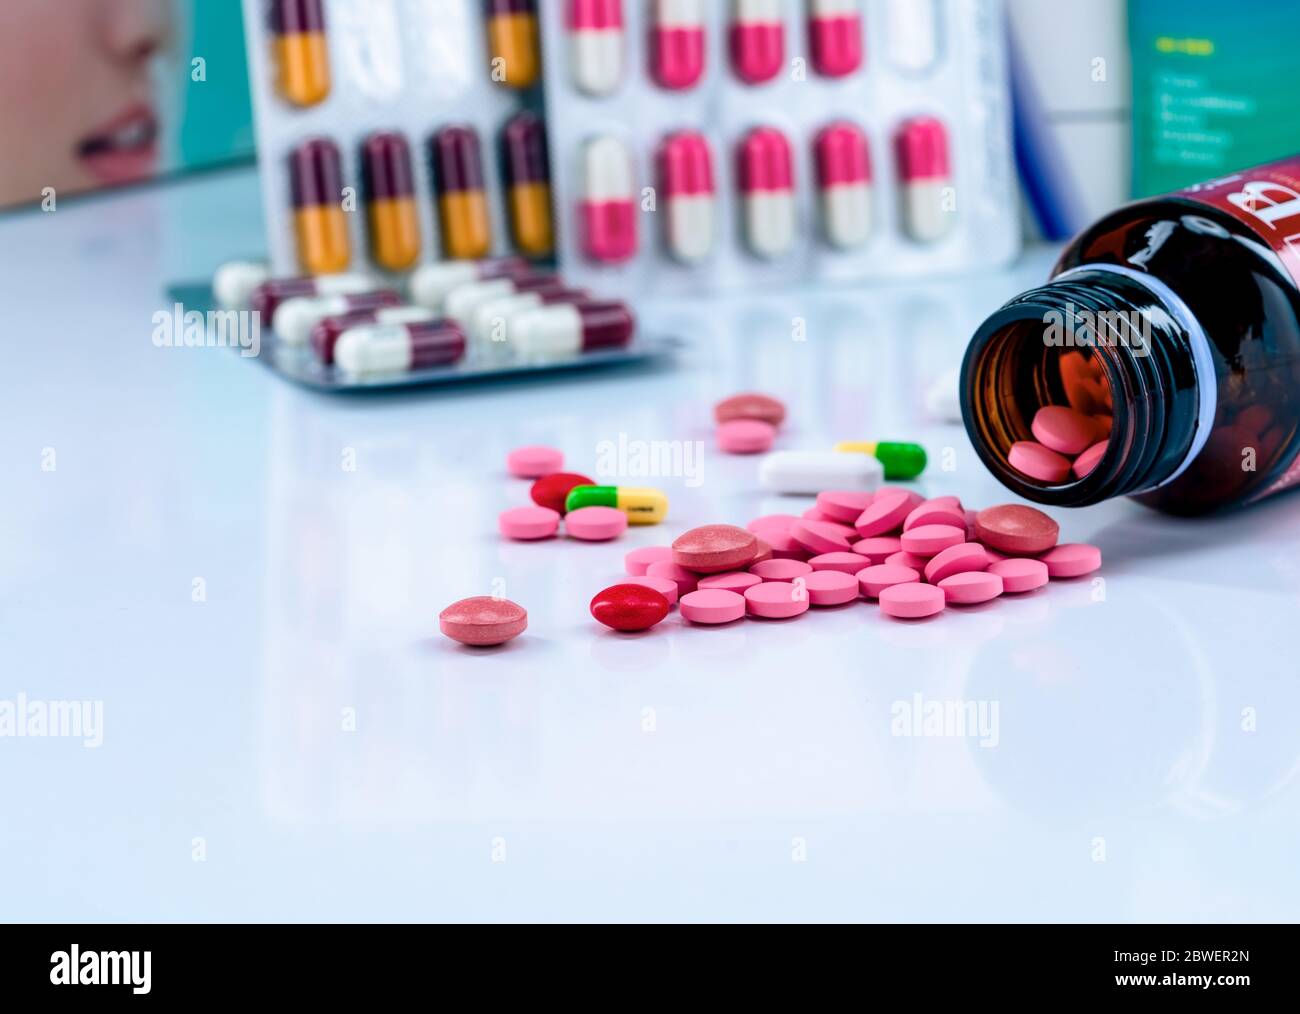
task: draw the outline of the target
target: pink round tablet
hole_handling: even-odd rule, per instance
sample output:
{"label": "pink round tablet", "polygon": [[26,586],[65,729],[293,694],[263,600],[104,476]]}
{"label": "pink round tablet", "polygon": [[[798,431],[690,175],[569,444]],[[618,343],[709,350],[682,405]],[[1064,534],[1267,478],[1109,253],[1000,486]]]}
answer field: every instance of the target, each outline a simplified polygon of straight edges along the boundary
{"label": "pink round tablet", "polygon": [[507,468],[510,474],[520,478],[535,479],[551,474],[559,472],[563,469],[564,459],[563,453],[557,449],[543,446],[530,446],[517,449],[509,453],[507,460]]}
{"label": "pink round tablet", "polygon": [[871,564],[885,563],[888,557],[901,551],[901,539],[891,536],[878,536],[857,541],[852,546],[852,551],[856,554],[867,558]]}
{"label": "pink round tablet", "polygon": [[700,576],[671,561],[662,561],[649,565],[645,576],[669,580],[674,582],[680,596],[696,590]]}
{"label": "pink round tablet", "polygon": [[1012,468],[1024,475],[1039,482],[1053,484],[1064,482],[1069,474],[1071,463],[1069,459],[1035,441],[1021,441],[1013,444],[1008,454],[1008,462]]}
{"label": "pink round tablet", "polygon": [[1047,568],[1050,577],[1055,579],[1080,577],[1093,572],[1100,568],[1102,560],[1100,548],[1091,545],[1067,543],[1058,545],[1042,555],[1039,559]]}
{"label": "pink round tablet", "polygon": [[635,576],[627,578],[620,583],[627,584],[636,584],[653,589],[663,595],[668,601],[670,606],[675,605],[679,598],[679,589],[676,582],[666,578],[647,575],[641,576]]}
{"label": "pink round tablet", "polygon": [[879,598],[881,609],[884,614],[899,619],[918,619],[933,616],[943,611],[946,605],[945,592],[936,586],[916,583],[894,585],[883,590]]}
{"label": "pink round tablet", "polygon": [[855,552],[845,552],[841,551],[821,555],[813,557],[807,561],[814,571],[836,571],[850,575],[854,575],[872,564],[868,558]]}
{"label": "pink round tablet", "polygon": [[749,587],[762,583],[762,579],[759,575],[747,572],[730,572],[703,577],[698,583],[698,590],[722,590],[742,594]]}
{"label": "pink round tablet", "polygon": [[886,535],[899,530],[915,505],[912,496],[908,491],[878,492],[869,506],[860,514],[855,523],[855,527],[860,536],[867,538]]}
{"label": "pink round tablet", "polygon": [[831,606],[844,604],[856,600],[861,593],[859,582],[855,575],[835,570],[820,570],[801,578],[811,606]]}
{"label": "pink round tablet", "polygon": [[584,541],[607,541],[619,537],[628,527],[627,515],[615,508],[600,506],[589,506],[567,513],[564,518],[565,529],[567,536]]}
{"label": "pink round tablet", "polygon": [[832,522],[836,520],[817,507],[815,506],[806,510],[801,515],[799,519],[805,521]]}
{"label": "pink round tablet", "polygon": [[810,604],[806,589],[787,582],[766,582],[747,589],[744,594],[748,611],[751,615],[762,618],[783,619],[797,616],[807,611]]}
{"label": "pink round tablet", "polygon": [[909,568],[921,574],[924,570],[930,558],[918,556],[907,552],[900,551],[889,556],[883,561],[884,564]]}
{"label": "pink round tablet", "polygon": [[715,436],[718,448],[728,454],[749,454],[762,453],[770,450],[775,442],[777,430],[771,423],[755,419],[735,419],[720,424],[717,428]]}
{"label": "pink round tablet", "polygon": [[932,498],[924,502],[933,505],[943,505],[951,507],[959,511],[964,511],[963,505],[959,497],[951,495],[946,495]]}
{"label": "pink round tablet", "polygon": [[960,506],[934,500],[929,500],[914,508],[906,517],[903,527],[905,531],[925,525],[940,524],[962,528],[966,526],[965,512]]}
{"label": "pink round tablet", "polygon": [[919,556],[932,557],[949,547],[962,544],[965,540],[966,534],[965,527],[935,524],[920,526],[904,533],[901,538],[903,551]]}
{"label": "pink round tablet", "polygon": [[549,538],[557,535],[561,514],[549,508],[534,506],[513,508],[502,512],[497,519],[500,533],[507,538],[518,541],[531,541]]}
{"label": "pink round tablet", "polygon": [[1003,582],[1001,576],[985,571],[968,571],[945,578],[937,584],[942,589],[948,604],[973,605],[990,601],[1003,594]]}
{"label": "pink round tablet", "polygon": [[760,517],[749,522],[745,528],[757,535],[762,535],[764,531],[775,529],[782,531],[787,531],[795,523],[802,519],[798,516],[790,514],[773,514]]}
{"label": "pink round tablet", "polygon": [[1075,459],[1072,466],[1075,476],[1080,479],[1084,478],[1096,468],[1108,450],[1109,440],[1103,440],[1090,446]]}
{"label": "pink round tablet", "polygon": [[770,546],[773,558],[780,559],[805,560],[810,554],[787,532],[780,532],[773,529],[763,531],[763,540]]}
{"label": "pink round tablet", "polygon": [[869,567],[859,572],[857,578],[862,593],[869,598],[878,598],[883,590],[896,585],[920,582],[920,573],[915,569],[893,565],[885,564]]}
{"label": "pink round tablet", "polygon": [[756,544],[756,554],[751,563],[751,565],[768,560],[773,558],[773,551],[771,546],[762,538],[758,538]]}
{"label": "pink round tablet", "polygon": [[871,503],[875,493],[855,491],[826,491],[817,495],[816,507],[831,520],[849,524],[853,524],[861,514]]}
{"label": "pink round tablet", "polygon": [[1032,420],[1031,429],[1036,440],[1049,449],[1064,455],[1075,456],[1085,450],[1095,439],[1096,427],[1091,417],[1066,406],[1053,405],[1039,409]]}
{"label": "pink round tablet", "polygon": [[853,530],[834,522],[802,521],[792,526],[789,535],[810,553],[819,554],[850,550],[851,543],[847,533]]}
{"label": "pink round tablet", "polygon": [[1049,575],[1047,565],[1038,560],[1025,558],[1013,558],[993,563],[988,569],[989,573],[997,575],[1002,579],[1005,592],[1009,594],[1023,593],[1043,587],[1048,583]]}
{"label": "pink round tablet", "polygon": [[737,592],[718,589],[700,589],[683,596],[679,601],[680,614],[687,620],[693,623],[707,625],[718,625],[741,619],[746,615],[746,598]]}
{"label": "pink round tablet", "polygon": [[463,644],[480,647],[489,647],[503,644],[521,634],[527,628],[527,613],[522,607],[508,600],[485,596],[466,598],[451,605],[440,613],[439,620],[440,631],[446,636]]}
{"label": "pink round tablet", "polygon": [[774,559],[754,565],[749,569],[750,573],[759,576],[763,582],[788,582],[812,573],[813,569],[811,565],[805,562],[787,559]]}
{"label": "pink round tablet", "polygon": [[645,574],[648,567],[654,563],[673,560],[671,547],[663,546],[649,546],[635,549],[625,555],[624,560],[626,573],[635,576],[641,576]]}
{"label": "pink round tablet", "polygon": [[940,584],[944,579],[959,573],[986,570],[990,562],[984,548],[977,543],[962,543],[948,548],[935,555],[927,564],[924,571],[926,581],[932,584]]}

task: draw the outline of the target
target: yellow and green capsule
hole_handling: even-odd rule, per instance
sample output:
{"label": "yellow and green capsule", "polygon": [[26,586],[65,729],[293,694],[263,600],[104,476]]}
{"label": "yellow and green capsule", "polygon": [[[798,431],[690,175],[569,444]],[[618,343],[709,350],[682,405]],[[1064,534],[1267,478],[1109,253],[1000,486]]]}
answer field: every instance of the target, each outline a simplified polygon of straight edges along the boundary
{"label": "yellow and green capsule", "polygon": [[585,507],[596,506],[613,507],[622,511],[627,515],[630,524],[657,524],[665,519],[668,508],[668,500],[664,493],[656,489],[585,485],[574,487],[568,494],[565,505],[566,513]]}
{"label": "yellow and green capsule", "polygon": [[882,463],[885,480],[909,480],[917,477],[926,469],[927,457],[924,447],[914,443],[890,442],[842,442],[835,445],[834,450],[838,452],[861,453],[873,456]]}

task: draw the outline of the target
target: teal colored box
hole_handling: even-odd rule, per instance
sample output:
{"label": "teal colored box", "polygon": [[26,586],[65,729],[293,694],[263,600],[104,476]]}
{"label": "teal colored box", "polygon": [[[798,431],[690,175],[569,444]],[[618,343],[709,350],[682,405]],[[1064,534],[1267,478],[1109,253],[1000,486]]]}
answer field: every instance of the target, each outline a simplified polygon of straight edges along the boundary
{"label": "teal colored box", "polygon": [[1133,54],[1134,194],[1141,197],[1159,194],[1226,173],[1300,152],[1300,4],[1273,0],[1129,0],[1130,45]]}

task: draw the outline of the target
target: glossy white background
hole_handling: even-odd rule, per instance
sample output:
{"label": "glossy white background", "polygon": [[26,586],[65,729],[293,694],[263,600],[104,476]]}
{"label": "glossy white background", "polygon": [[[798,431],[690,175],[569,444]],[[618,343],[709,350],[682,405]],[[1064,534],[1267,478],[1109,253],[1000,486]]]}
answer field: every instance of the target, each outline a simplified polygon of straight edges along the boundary
{"label": "glossy white background", "polygon": [[[1300,671],[1294,641],[1300,604],[1300,501],[1287,497],[1248,513],[1199,523],[1165,519],[1125,502],[1060,515],[1064,538],[1104,548],[1103,586],[1084,580],[911,626],[888,621],[865,603],[776,623],[687,630],[675,615],[646,637],[615,636],[590,620],[588,599],[620,576],[622,554],[705,522],[745,520],[791,506],[756,490],[756,460],[721,457],[711,446],[710,405],[750,387],[784,396],[792,413],[780,446],[822,448],[839,439],[919,438],[952,473],[933,466],[920,488],[982,506],[1008,499],[980,467],[961,429],[926,421],[919,397],[989,309],[1046,275],[1052,252],[1032,252],[1014,272],[909,287],[766,294],[728,305],[648,310],[691,344],[674,367],[346,399],[305,392],[229,352],[155,349],[149,334],[167,282],[205,277],[220,261],[261,248],[255,177],[242,171],[0,219],[0,302],[6,325],[0,436],[0,697],[102,700],[105,742],[0,738],[0,917],[8,919],[487,919],[1278,920],[1298,917]],[[608,545],[503,543],[494,532],[498,511],[527,501],[527,485],[503,474],[506,451],[532,441],[563,446],[574,469],[594,469],[598,441],[705,440],[701,485],[667,477],[672,522]],[[528,633],[504,651],[470,652],[436,635],[438,610],[458,597],[493,592],[495,580],[531,613]],[[891,736],[891,707],[916,695],[997,703],[999,741]],[[807,321],[807,341],[791,340],[792,319]],[[206,602],[191,601],[194,578],[206,581]]]}

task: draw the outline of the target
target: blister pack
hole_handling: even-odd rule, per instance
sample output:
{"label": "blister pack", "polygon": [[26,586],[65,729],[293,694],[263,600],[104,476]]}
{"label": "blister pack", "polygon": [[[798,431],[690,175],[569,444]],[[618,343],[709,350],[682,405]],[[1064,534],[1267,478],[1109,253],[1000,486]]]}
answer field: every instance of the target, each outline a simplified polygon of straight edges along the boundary
{"label": "blister pack", "polygon": [[559,262],[570,282],[639,297],[806,283],[921,277],[1005,263],[1019,251],[1020,233],[1001,1],[991,0],[558,0],[541,5],[545,89]]}
{"label": "blister pack", "polygon": [[540,259],[552,253],[552,230],[544,122],[540,115],[540,44],[535,0],[243,0],[270,260],[275,275],[317,275],[353,271],[399,276],[419,264],[444,259],[476,259],[512,251]]}

